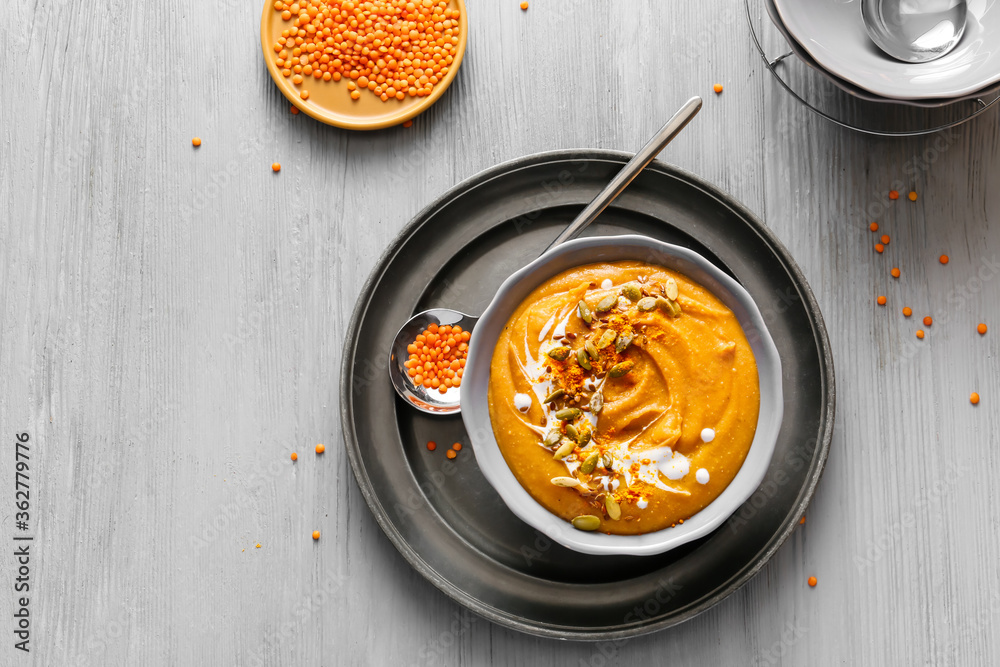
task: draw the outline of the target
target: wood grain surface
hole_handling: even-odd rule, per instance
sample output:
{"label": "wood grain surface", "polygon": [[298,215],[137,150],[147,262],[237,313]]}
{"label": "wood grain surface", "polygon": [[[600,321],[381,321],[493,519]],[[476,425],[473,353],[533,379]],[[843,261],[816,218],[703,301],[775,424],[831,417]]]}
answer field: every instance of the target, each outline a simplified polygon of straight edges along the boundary
{"label": "wood grain surface", "polygon": [[[44,0],[0,6],[0,436],[0,540],[14,544],[14,434],[30,433],[33,541],[30,654],[13,649],[13,548],[0,557],[0,663],[7,665],[638,665],[990,664],[1000,649],[1000,548],[996,519],[1000,388],[1000,137],[996,110],[953,131],[912,139],[880,139],[845,130],[808,113],[775,83],[749,40],[742,3],[732,0],[533,0],[525,13],[515,0],[469,0],[471,31],[466,59],[451,90],[411,127],[366,133],[344,131],[292,114],[263,67],[258,32],[261,4],[242,0],[154,2]],[[839,399],[836,435],[827,469],[805,523],[753,581],[712,610],[677,628],[627,642],[595,644],[543,640],[502,629],[463,610],[413,572],[382,534],[361,497],[343,450],[337,385],[344,332],[361,286],[382,250],[414,214],[455,183],[499,162],[550,149],[585,147],[635,150],[693,93],[706,97],[705,109],[662,157],[719,185],[756,211],[789,247],[818,296],[835,350]],[[874,251],[873,219],[892,237],[883,256]],[[974,332],[980,320],[993,327],[985,337]]]}

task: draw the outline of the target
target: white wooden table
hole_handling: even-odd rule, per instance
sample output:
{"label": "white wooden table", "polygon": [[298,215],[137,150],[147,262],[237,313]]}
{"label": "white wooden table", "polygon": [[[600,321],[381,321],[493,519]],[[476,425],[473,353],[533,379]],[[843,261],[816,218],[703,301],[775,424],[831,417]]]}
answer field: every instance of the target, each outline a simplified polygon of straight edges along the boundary
{"label": "white wooden table", "polygon": [[[0,420],[2,540],[15,536],[14,437],[24,431],[31,437],[31,654],[14,650],[14,542],[0,550],[2,665],[334,665],[418,663],[451,665],[824,664],[987,664],[1000,649],[1000,543],[996,519],[1000,397],[1000,117],[994,112],[941,139],[879,140],[848,132],[808,114],[777,87],[750,44],[740,2],[537,0],[523,13],[515,0],[470,0],[471,34],[467,58],[452,89],[410,128],[364,133],[341,131],[292,114],[263,68],[257,30],[260,2],[45,0],[0,7]],[[343,451],[337,386],[344,331],[360,288],[382,249],[416,212],[452,185],[501,161],[544,150],[583,147],[635,150],[692,93],[706,97],[705,109],[662,157],[729,190],[763,218],[789,247],[818,295],[836,353],[839,407],[830,462],[805,523],[754,580],[717,607],[681,627],[617,645],[539,640],[494,626],[464,611],[412,571],[380,532],[359,493]],[[873,252],[872,218],[893,238],[883,257]],[[918,202],[886,200],[893,186],[920,193]],[[936,317],[924,341],[913,336],[924,314]],[[974,332],[980,320],[993,326],[984,338]]]}

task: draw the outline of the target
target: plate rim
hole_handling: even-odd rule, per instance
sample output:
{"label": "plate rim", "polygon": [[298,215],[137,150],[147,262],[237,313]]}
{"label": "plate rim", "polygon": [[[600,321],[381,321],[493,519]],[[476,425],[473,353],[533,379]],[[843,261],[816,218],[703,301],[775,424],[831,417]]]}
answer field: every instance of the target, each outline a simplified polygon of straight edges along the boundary
{"label": "plate rim", "polygon": [[[373,488],[360,456],[360,446],[353,420],[352,361],[357,347],[357,331],[368,310],[369,303],[361,296],[357,301],[349,322],[341,356],[340,391],[340,414],[344,443],[353,474],[364,499],[380,528],[395,548],[418,573],[444,594],[467,609],[501,626],[538,637],[590,641],[620,640],[656,632],[682,623],[708,610],[739,589],[756,575],[788,539],[810,502],[826,467],[834,430],[836,410],[836,376],[832,350],[822,313],[811,287],[785,246],[746,206],[713,184],[677,166],[655,159],[646,169],[659,171],[702,191],[743,219],[771,249],[796,283],[807,310],[822,369],[826,371],[822,388],[822,431],[819,435],[811,464],[813,469],[799,493],[800,499],[786,519],[784,529],[771,538],[771,544],[759,552],[752,563],[725,582],[712,594],[695,601],[672,617],[653,622],[624,623],[605,630],[575,629],[571,626],[526,622],[470,595],[434,570],[395,528]],[[635,154],[608,149],[562,149],[531,154],[503,162],[478,172],[452,186],[417,213],[397,234],[381,254],[368,275],[360,294],[370,293],[388,263],[431,215],[459,195],[493,179],[522,168],[570,160],[603,161],[623,165]]]}

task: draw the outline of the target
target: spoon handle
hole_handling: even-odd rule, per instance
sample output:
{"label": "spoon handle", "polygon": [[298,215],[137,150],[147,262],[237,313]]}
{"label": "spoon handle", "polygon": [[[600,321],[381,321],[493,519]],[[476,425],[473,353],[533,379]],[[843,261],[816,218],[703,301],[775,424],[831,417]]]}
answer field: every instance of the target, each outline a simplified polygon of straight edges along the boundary
{"label": "spoon handle", "polygon": [[633,157],[599,194],[549,246],[546,251],[578,236],[600,215],[611,202],[615,200],[639,173],[661,152],[701,109],[702,99],[696,96],[689,99],[641,150]]}

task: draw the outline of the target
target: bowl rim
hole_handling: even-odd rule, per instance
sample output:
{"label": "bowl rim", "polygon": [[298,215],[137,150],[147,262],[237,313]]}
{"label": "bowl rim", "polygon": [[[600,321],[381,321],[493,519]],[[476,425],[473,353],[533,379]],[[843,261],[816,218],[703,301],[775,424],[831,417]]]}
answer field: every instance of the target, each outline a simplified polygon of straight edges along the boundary
{"label": "bowl rim", "polygon": [[[767,474],[778,438],[783,417],[781,360],[775,344],[751,295],[735,280],[703,256],[689,249],[641,235],[624,235],[588,237],[567,242],[550,250],[513,274],[504,281],[479,320],[473,332],[461,391],[462,415],[479,468],[509,509],[524,522],[569,549],[591,555],[651,555],[660,554],[710,534],[725,522],[757,489]],[[493,433],[486,397],[493,351],[499,332],[489,339],[491,328],[505,326],[513,310],[541,283],[569,268],[603,260],[599,257],[560,263],[562,257],[598,253],[603,249],[627,255],[632,251],[656,252],[660,264],[689,276],[711,292],[736,314],[752,347],[757,364],[761,403],[755,435],[743,464],[734,479],[711,503],[682,524],[655,532],[628,536],[579,531],[538,503],[516,479],[502,455]],[[693,276],[678,266],[703,272],[704,276]],[[629,257],[617,256],[604,261],[623,261]],[[676,262],[672,267],[663,260]]]}
{"label": "bowl rim", "polygon": [[398,125],[414,118],[433,106],[454,81],[464,59],[468,41],[468,15],[465,0],[454,0],[461,13],[459,20],[460,31],[458,48],[448,72],[442,80],[434,86],[431,94],[412,105],[407,106],[376,121],[370,120],[353,120],[349,117],[330,111],[301,99],[290,81],[282,75],[274,60],[267,29],[269,15],[274,12],[273,1],[265,0],[261,16],[260,31],[261,48],[265,66],[276,86],[289,103],[317,121],[344,129],[357,130],[375,130],[384,129]]}

